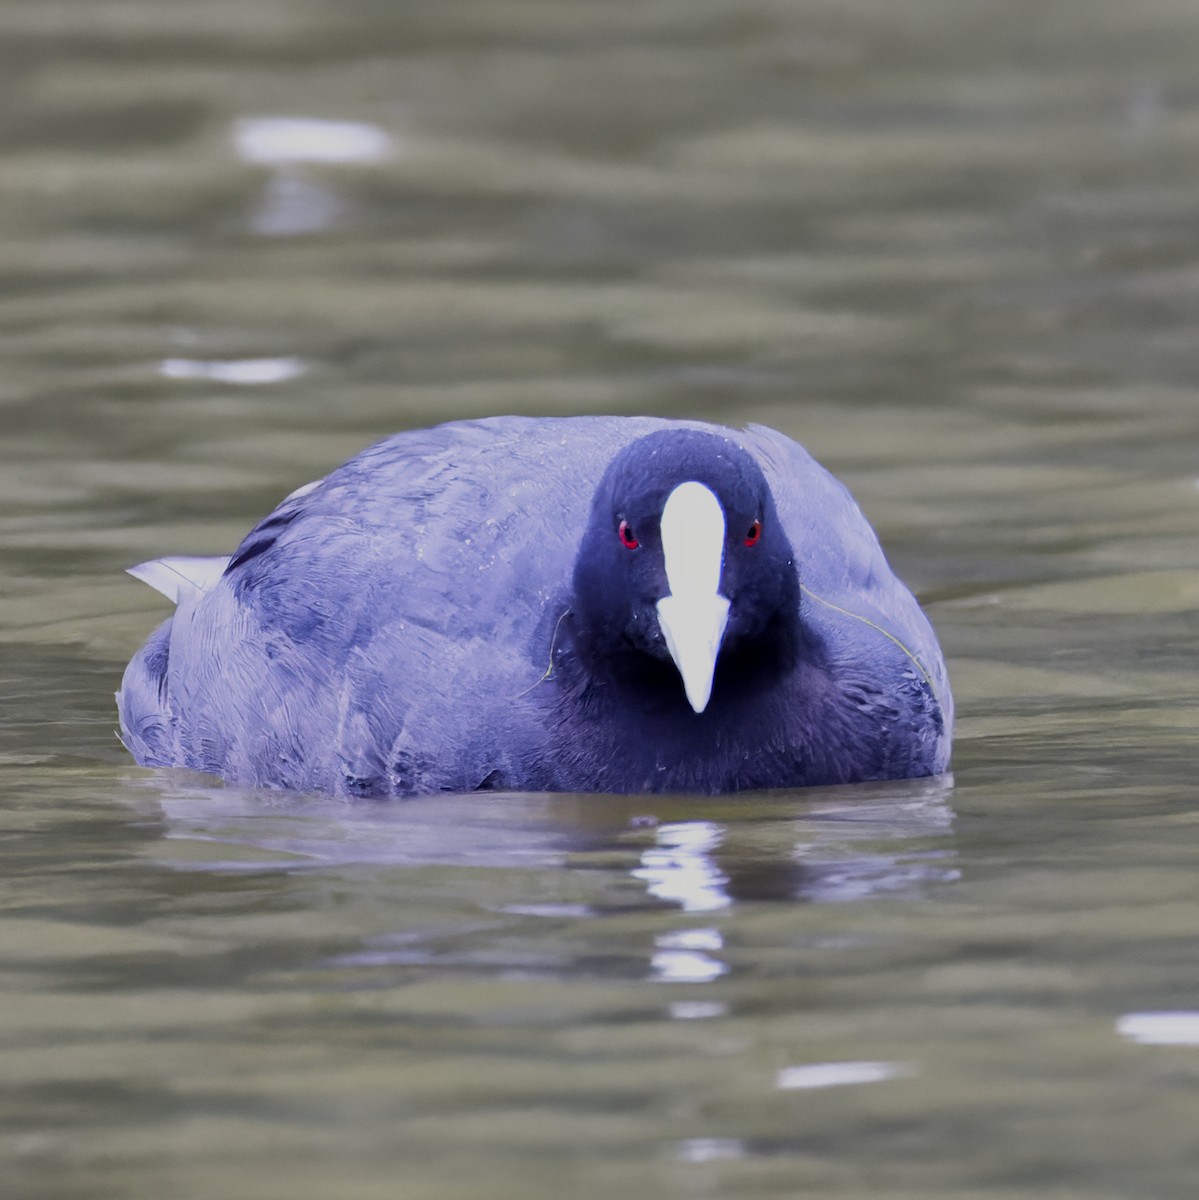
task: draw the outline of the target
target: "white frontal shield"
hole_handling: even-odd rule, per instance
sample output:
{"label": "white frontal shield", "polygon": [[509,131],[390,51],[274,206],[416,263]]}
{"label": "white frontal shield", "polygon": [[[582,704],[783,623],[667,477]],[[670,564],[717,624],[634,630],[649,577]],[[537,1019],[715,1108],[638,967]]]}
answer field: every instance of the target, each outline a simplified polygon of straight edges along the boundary
{"label": "white frontal shield", "polygon": [[666,574],[670,593],[657,602],[658,620],[669,652],[680,673],[688,701],[696,714],[704,711],[710,699],[716,662],[728,617],[729,601],[718,592],[722,569],[726,519],[720,501],[709,488],[697,482],[683,482],[670,493],[663,508],[660,527]]}

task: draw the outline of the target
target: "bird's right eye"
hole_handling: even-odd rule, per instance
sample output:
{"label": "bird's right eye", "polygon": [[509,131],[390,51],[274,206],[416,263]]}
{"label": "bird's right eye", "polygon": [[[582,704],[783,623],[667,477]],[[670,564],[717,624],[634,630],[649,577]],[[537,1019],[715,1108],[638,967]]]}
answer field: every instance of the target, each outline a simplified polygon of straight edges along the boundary
{"label": "bird's right eye", "polygon": [[619,524],[618,529],[618,535],[623,545],[628,549],[632,550],[638,547],[639,543],[632,529],[629,525],[627,521],[622,519]]}

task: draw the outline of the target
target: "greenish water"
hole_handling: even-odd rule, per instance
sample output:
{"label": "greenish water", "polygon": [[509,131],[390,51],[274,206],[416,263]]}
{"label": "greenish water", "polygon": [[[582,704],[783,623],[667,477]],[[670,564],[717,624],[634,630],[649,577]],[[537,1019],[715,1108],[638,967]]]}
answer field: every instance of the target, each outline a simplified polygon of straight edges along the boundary
{"label": "greenish water", "polygon": [[[668,1197],[1192,1198],[1199,1178],[1199,683],[1199,10],[1174,0],[1017,3],[579,2],[382,3],[8,0],[0,16],[0,1193],[20,1200]],[[283,494],[394,428],[499,411],[661,413],[776,424],[849,482],[943,636],[960,709],[953,780],[720,799],[492,796],[357,807],[245,793],[133,767],[116,740],[112,695],[124,663],[166,609],[122,568],[162,553],[222,553]],[[297,162],[295,139],[335,160]],[[347,122],[296,131],[278,118]]]}

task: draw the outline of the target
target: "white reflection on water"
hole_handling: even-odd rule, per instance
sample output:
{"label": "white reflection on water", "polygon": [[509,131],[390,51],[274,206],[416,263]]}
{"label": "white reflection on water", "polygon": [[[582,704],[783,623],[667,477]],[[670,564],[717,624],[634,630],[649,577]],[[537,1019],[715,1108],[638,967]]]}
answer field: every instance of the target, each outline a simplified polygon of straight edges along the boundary
{"label": "white reflection on water", "polygon": [[286,170],[280,170],[271,177],[264,190],[259,205],[247,222],[251,233],[266,237],[290,237],[315,234],[330,230],[346,212],[346,204],[334,191]]}
{"label": "white reflection on water", "polygon": [[[870,855],[839,862],[808,860],[809,880],[798,892],[805,898],[825,902],[858,900],[887,893],[910,892],[921,884],[953,882],[960,878],[960,871],[953,867],[943,865],[943,859],[952,856],[952,851],[936,850],[900,856]],[[798,853],[805,857],[810,848],[804,847]]]}
{"label": "white reflection on water", "polygon": [[502,906],[499,911],[519,916],[531,916],[554,920],[567,919],[578,919],[598,916],[597,910],[588,905],[576,904],[511,904]]}
{"label": "white reflection on water", "polygon": [[924,887],[960,879],[952,844],[951,778],[909,782],[870,791],[848,789],[806,804],[797,793],[794,819],[773,820],[767,850],[755,846],[755,827],[696,820],[663,824],[656,830],[655,844],[644,851],[632,875],[645,883],[649,895],[693,913],[714,912],[743,899],[799,899],[817,902],[847,902],[880,895],[919,895]]}
{"label": "white reflection on water", "polygon": [[725,1003],[710,1001],[674,1001],[669,1005],[668,1014],[671,1019],[678,1020],[696,1020],[717,1018],[727,1015],[730,1010]]}
{"label": "white reflection on water", "polygon": [[178,850],[167,858],[173,865],[187,869],[226,871],[296,870],[349,865],[427,866],[432,865],[554,869],[564,867],[576,840],[572,831],[547,821],[541,796],[511,795],[498,804],[491,796],[432,796],[381,804],[359,803],[279,792],[255,792],[232,787],[184,785],[158,791],[158,803],[166,822],[164,839]]}
{"label": "white reflection on water", "polygon": [[[796,897],[819,902],[853,901],[879,895],[918,895],[925,885],[956,882],[962,875],[954,863],[956,852],[947,841],[952,834],[954,815],[949,803],[952,787],[952,776],[905,784],[903,795],[884,795],[866,800],[852,794],[812,806],[802,824],[803,837],[795,844],[793,855],[802,871]],[[931,838],[938,844],[927,847],[918,843]]]}
{"label": "white reflection on water", "polygon": [[[162,772],[138,778],[164,820],[160,839],[151,852],[179,869],[223,872],[308,871],[354,866],[483,868],[493,872],[494,890],[479,879],[475,916],[374,936],[357,949],[331,959],[329,965],[383,969],[433,965],[529,977],[563,977],[580,970],[639,977],[657,985],[723,984],[732,971],[717,918],[733,904],[840,901],[882,894],[908,900],[921,895],[926,885],[955,878],[948,781],[883,785],[748,804],[743,818],[677,820],[657,825],[649,847],[642,842],[643,817],[623,799],[517,794],[435,795],[379,804],[203,785],[194,774]],[[650,941],[635,937],[597,959],[583,926],[629,912],[629,878],[637,882],[645,899],[664,906]],[[778,1077],[781,1089],[824,1087],[894,1077],[900,1065],[848,1064],[795,1066]],[[669,1019],[682,1021],[725,1016],[729,1005],[702,992],[695,1000],[674,1000],[665,1011]],[[540,886],[554,879],[586,895],[548,895]],[[418,891],[437,875],[425,874],[408,884]],[[595,872],[596,852],[605,866]]]}
{"label": "white reflection on water", "polygon": [[803,1090],[874,1083],[912,1075],[916,1071],[912,1063],[873,1061],[843,1061],[801,1065],[785,1068],[778,1073],[776,1083],[779,1090]]}
{"label": "white reflection on water", "polygon": [[165,378],[206,380],[235,385],[256,386],[285,382],[303,375],[308,368],[304,360],[296,357],[277,357],[236,360],[199,360],[176,358],[165,359],[158,366],[159,373]]}
{"label": "white reflection on water", "polygon": [[[198,785],[195,776],[161,774],[139,781],[154,794],[166,822],[164,838],[190,850],[169,856],[184,867],[221,870],[316,868],[354,863],[404,865],[457,864],[505,868],[519,866],[570,870],[573,854],[628,846],[629,818],[620,806],[605,815],[602,800],[526,794],[442,795],[378,804]],[[662,823],[627,871],[652,898],[690,914],[714,914],[746,900],[845,902],[874,896],[919,897],[927,887],[957,880],[948,780],[829,792],[805,803],[802,793],[795,794],[794,810],[773,808],[762,819],[742,821],[687,820]],[[659,942],[657,952],[699,956],[721,947],[702,939],[720,937],[714,929],[684,931],[698,942]],[[531,897],[523,913],[571,920],[602,915],[602,907],[541,905]],[[204,844],[224,849],[210,856],[199,851]]]}
{"label": "white reflection on water", "polygon": [[709,982],[728,972],[728,966],[710,953],[723,947],[723,938],[716,928],[690,928],[662,934],[655,939],[655,950],[651,959],[651,978],[658,982],[681,982],[690,983]]}
{"label": "white reflection on water", "polygon": [[677,1156],[681,1162],[697,1164],[740,1159],[746,1157],[747,1149],[743,1140],[736,1138],[691,1138],[678,1143]]}
{"label": "white reflection on water", "polygon": [[268,237],[300,236],[329,230],[339,219],[347,207],[336,190],[307,178],[301,172],[305,164],[344,166],[376,164],[395,155],[395,145],[389,134],[378,126],[357,122],[295,117],[245,117],[233,122],[232,141],[236,154],[244,162],[273,169],[258,206],[247,222],[252,233]]}
{"label": "white reflection on water", "polygon": [[720,844],[723,832],[720,826],[710,821],[689,821],[662,825],[656,831],[656,845],[642,853],[641,866],[631,872],[634,877],[645,881],[649,894],[659,899],[677,903],[687,912],[706,912],[726,907],[732,902],[725,889],[728,879],[715,864],[711,854]]}
{"label": "white reflection on water", "polygon": [[1117,1022],[1117,1030],[1120,1035],[1141,1045],[1174,1045],[1199,1046],[1199,1011],[1162,1011],[1124,1014]]}
{"label": "white reflection on water", "polygon": [[245,162],[277,167],[297,163],[347,164],[378,162],[390,157],[394,150],[392,139],[383,129],[366,123],[297,117],[246,117],[234,121],[232,136],[235,152]]}

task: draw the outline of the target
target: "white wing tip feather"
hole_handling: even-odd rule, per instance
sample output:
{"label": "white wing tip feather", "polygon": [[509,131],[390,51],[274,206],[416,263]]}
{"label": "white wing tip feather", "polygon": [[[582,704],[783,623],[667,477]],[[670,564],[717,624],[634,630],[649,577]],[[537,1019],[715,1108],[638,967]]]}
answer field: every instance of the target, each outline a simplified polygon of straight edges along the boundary
{"label": "white wing tip feather", "polygon": [[175,556],[142,563],[127,569],[127,573],[152,587],[176,604],[187,598],[201,594],[211,588],[223,574],[230,560],[228,556],[208,557]]}

